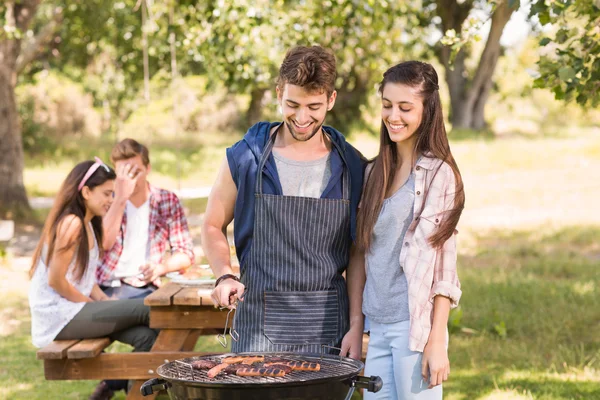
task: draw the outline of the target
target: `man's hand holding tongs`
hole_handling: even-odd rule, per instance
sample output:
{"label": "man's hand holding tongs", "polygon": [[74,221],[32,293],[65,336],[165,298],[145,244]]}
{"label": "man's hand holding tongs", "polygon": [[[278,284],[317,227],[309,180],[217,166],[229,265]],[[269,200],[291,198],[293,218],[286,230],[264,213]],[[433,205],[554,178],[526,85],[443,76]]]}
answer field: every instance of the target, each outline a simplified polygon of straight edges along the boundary
{"label": "man's hand holding tongs", "polygon": [[240,282],[234,275],[221,280],[218,280],[216,285],[212,292],[211,297],[215,307],[227,308],[231,309],[236,307],[238,301],[243,301],[243,298],[245,290],[245,285]]}

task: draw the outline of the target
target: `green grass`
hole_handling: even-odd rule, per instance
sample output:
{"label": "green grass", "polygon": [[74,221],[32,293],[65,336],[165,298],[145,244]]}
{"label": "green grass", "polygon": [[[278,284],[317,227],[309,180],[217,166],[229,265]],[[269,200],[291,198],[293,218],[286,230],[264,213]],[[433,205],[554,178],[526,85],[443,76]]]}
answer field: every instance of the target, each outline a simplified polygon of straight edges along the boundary
{"label": "green grass", "polygon": [[600,227],[570,227],[551,233],[541,234],[537,231],[494,232],[478,239],[475,254],[459,256],[460,274],[463,292],[461,303],[462,318],[454,329],[472,333],[458,333],[451,336],[450,347],[452,377],[446,386],[446,398],[454,400],[505,398],[566,399],[600,399],[600,269]]}
{"label": "green grass", "polygon": [[[538,230],[509,232],[496,231],[473,238],[475,246],[466,249],[459,256],[459,269],[463,292],[460,309],[463,314],[453,319],[450,345],[451,377],[445,386],[445,400],[541,399],[546,400],[600,398],[600,261],[600,226],[578,226],[542,233]],[[30,343],[27,301],[24,293],[15,291],[5,294],[0,315],[4,321],[19,321],[16,331],[0,339],[0,353],[3,361],[0,365],[0,378],[5,384],[0,387],[0,398],[21,399],[85,399],[97,382],[81,381],[44,381],[41,362],[35,359],[35,350]],[[200,351],[220,351],[220,347],[211,336],[197,346]],[[119,351],[126,350],[127,346],[113,344],[111,348]]]}

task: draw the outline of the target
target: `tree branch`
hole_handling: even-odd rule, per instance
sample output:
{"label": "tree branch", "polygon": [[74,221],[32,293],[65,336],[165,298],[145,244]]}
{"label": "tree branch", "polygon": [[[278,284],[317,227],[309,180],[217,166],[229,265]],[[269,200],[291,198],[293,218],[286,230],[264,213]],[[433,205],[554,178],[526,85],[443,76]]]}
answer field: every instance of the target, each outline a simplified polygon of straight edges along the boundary
{"label": "tree branch", "polygon": [[476,72],[473,79],[469,92],[468,99],[470,105],[474,104],[475,101],[482,89],[482,86],[486,84],[491,78],[495,69],[500,53],[500,40],[504,29],[515,9],[509,6],[508,1],[502,1],[493,13],[490,31],[486,43],[485,47],[481,55]]}
{"label": "tree branch", "polygon": [[16,70],[17,74],[21,73],[32,61],[36,59],[39,55],[49,43],[51,41],[54,34],[62,22],[62,18],[63,16],[61,7],[57,7],[53,10],[53,14],[51,19],[32,40],[22,45],[21,52],[17,60]]}
{"label": "tree branch", "polygon": [[22,0],[16,3],[11,1],[14,11],[14,15],[16,23],[16,27],[22,32],[26,31],[30,23],[34,16],[38,6],[39,6],[40,0]]}

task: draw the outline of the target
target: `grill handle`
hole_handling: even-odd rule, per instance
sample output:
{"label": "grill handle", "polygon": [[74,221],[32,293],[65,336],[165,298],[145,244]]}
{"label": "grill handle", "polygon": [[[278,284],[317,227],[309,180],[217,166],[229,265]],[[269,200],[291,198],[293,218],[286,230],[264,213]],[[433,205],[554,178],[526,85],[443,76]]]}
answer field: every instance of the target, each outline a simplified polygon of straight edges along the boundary
{"label": "grill handle", "polygon": [[356,376],[353,378],[352,387],[367,389],[367,391],[375,393],[381,390],[383,383],[382,379],[378,376],[364,377],[366,376]]}
{"label": "grill handle", "polygon": [[142,396],[147,396],[159,391],[168,389],[171,385],[169,383],[159,378],[153,378],[143,383],[140,389]]}

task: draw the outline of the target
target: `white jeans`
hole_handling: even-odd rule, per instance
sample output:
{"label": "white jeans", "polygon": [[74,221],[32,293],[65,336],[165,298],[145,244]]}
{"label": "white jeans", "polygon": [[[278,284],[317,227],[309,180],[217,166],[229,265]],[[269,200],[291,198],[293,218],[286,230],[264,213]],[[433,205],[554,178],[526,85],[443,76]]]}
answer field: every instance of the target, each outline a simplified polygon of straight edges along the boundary
{"label": "white jeans", "polygon": [[421,372],[421,365],[422,353],[408,350],[409,333],[409,321],[387,324],[381,324],[370,320],[370,336],[366,361],[365,376],[378,375],[383,381],[383,388],[377,393],[364,392],[364,400],[442,400],[442,388],[441,384],[428,390],[428,382],[422,381]]}

